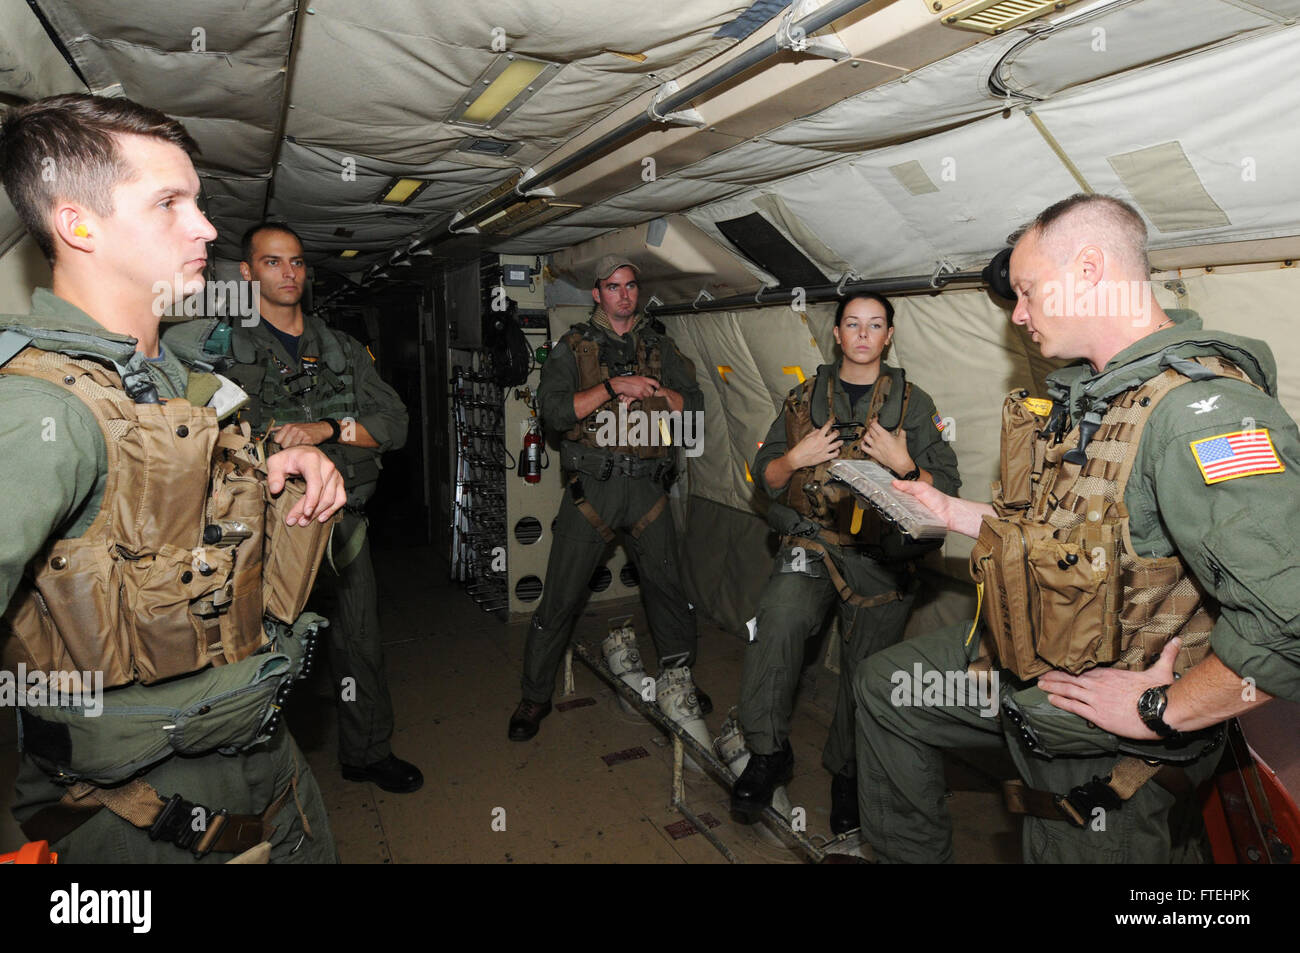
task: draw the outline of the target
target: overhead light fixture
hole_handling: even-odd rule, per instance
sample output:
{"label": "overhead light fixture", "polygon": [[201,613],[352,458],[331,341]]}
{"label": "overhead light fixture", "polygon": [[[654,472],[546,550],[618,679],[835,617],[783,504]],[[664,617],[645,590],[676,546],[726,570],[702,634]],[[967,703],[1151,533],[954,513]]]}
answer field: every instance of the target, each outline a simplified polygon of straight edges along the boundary
{"label": "overhead light fixture", "polygon": [[339,257],[345,259],[355,258],[359,253],[359,249],[348,249],[340,252]]}
{"label": "overhead light fixture", "polygon": [[560,65],[513,54],[501,54],[475,81],[458,102],[456,109],[447,117],[447,122],[493,128],[506,119],[558,73]]}
{"label": "overhead light fixture", "polygon": [[429,180],[403,177],[394,177],[387,182],[377,199],[377,203],[393,205],[407,205],[430,184]]}
{"label": "overhead light fixture", "polygon": [[1061,10],[1078,0],[992,0],[976,0],[954,9],[949,9],[953,4],[936,5],[936,9],[942,11],[941,18],[943,24],[954,28],[974,31],[992,35],[999,35],[1019,25],[1049,13]]}
{"label": "overhead light fixture", "polygon": [[517,172],[504,180],[487,193],[477,198],[472,205],[457,212],[449,226],[455,232],[457,223],[465,218],[470,217],[476,212],[487,205],[513,191],[517,183],[521,182],[522,172]]}
{"label": "overhead light fixture", "polygon": [[578,203],[558,202],[548,198],[535,198],[512,205],[479,223],[477,227],[480,233],[496,235],[512,235],[538,227],[555,219],[571,213],[582,207]]}

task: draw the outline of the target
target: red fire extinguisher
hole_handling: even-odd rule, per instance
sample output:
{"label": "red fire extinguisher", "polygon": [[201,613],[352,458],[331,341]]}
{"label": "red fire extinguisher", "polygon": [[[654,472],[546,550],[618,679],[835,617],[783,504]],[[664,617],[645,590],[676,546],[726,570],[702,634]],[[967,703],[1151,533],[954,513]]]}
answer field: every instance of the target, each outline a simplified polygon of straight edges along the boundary
{"label": "red fire extinguisher", "polygon": [[522,474],[525,481],[529,483],[540,483],[542,464],[542,438],[538,432],[536,415],[531,420],[529,431],[524,437],[523,448],[523,461]]}

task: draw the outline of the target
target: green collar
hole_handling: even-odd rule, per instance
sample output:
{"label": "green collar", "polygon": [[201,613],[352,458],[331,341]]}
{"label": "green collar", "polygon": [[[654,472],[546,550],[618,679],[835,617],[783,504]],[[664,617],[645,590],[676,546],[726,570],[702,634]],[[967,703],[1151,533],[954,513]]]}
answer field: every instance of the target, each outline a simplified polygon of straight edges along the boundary
{"label": "green collar", "polygon": [[49,289],[39,288],[33,292],[31,314],[0,316],[0,327],[16,329],[30,337],[34,346],[79,357],[88,357],[108,361],[124,367],[136,352],[137,339],[129,336],[110,332],[79,308],[54,294]]}
{"label": "green collar", "polygon": [[[33,292],[31,314],[0,316],[0,329],[10,330],[26,338],[31,345],[44,350],[111,364],[119,375],[128,394],[135,399],[152,401],[157,398],[159,384],[165,382],[164,389],[184,394],[184,367],[169,369],[166,360],[156,363],[147,361],[144,354],[136,350],[137,339],[126,335],[110,332],[79,308],[43,288]],[[155,378],[154,370],[162,379]]]}
{"label": "green collar", "polygon": [[600,307],[596,307],[590,320],[591,325],[602,330],[610,337],[620,343],[633,336],[637,330],[643,323],[643,313],[639,311],[634,314],[632,322],[627,332],[621,335],[614,330],[608,316]]}
{"label": "green collar", "polygon": [[1049,390],[1061,398],[1068,391],[1071,406],[1078,410],[1078,402],[1083,397],[1089,402],[1105,402],[1117,394],[1146,382],[1171,366],[1195,378],[1199,373],[1189,360],[1194,357],[1219,356],[1234,362],[1269,394],[1276,394],[1276,364],[1270,348],[1262,341],[1222,332],[1203,329],[1201,318],[1193,311],[1172,310],[1166,313],[1175,321],[1175,326],[1148,334],[1114,356],[1100,372],[1095,372],[1085,361],[1054,371],[1047,379]]}

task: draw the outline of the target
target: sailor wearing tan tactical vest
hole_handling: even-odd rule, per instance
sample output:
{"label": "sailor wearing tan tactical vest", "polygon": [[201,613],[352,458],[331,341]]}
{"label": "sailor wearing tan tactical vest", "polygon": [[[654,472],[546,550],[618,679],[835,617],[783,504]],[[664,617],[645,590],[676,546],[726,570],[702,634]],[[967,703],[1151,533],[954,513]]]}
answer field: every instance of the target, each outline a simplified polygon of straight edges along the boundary
{"label": "sailor wearing tan tactical vest", "polygon": [[[1016,242],[1009,273],[1018,299],[1012,322],[1025,325],[1045,356],[1087,359],[1049,375],[1045,400],[1015,390],[1004,405],[1001,474],[992,505],[959,500],[920,486],[909,489],[957,531],[978,538],[970,563],[981,592],[982,618],[907,641],[868,660],[856,677],[862,830],[878,859],[901,863],[953,859],[940,749],[1007,744],[1023,779],[1004,790],[1009,808],[1026,814],[1022,844],[1026,861],[1115,863],[1207,860],[1194,790],[1216,767],[1222,721],[1279,695],[1300,700],[1300,435],[1276,398],[1276,368],[1265,343],[1206,330],[1190,312],[1163,312],[1146,291],[1145,223],[1130,206],[1109,197],[1079,195],[1046,209]],[[968,668],[999,677],[1001,721],[962,698],[932,704],[900,702],[898,673],[961,673]]]}
{"label": "sailor wearing tan tactical vest", "polygon": [[[6,668],[45,674],[44,695],[19,706],[22,758],[12,807],[28,839],[46,839],[67,862],[224,862],[241,853],[276,861],[334,861],[334,846],[316,781],[278,717],[293,681],[306,673],[321,620],[302,613],[334,512],[345,501],[342,479],[323,454],[302,447],[264,459],[245,431],[218,423],[217,378],[188,369],[158,343],[159,314],[175,300],[157,300],[157,285],[200,291],[207,243],[216,234],[196,205],[199,185],[190,157],[196,146],[178,122],[127,100],[74,95],[40,101],[10,112],[0,132],[0,176],[24,223],[53,265],[54,291],[35,291],[31,314],[0,317],[0,484],[9,503],[0,510],[0,651]],[[61,173],[54,181],[41,176],[42,160],[52,156]],[[54,692],[69,682],[82,691],[74,701]],[[305,489],[285,482],[292,473],[307,477]]]}
{"label": "sailor wearing tan tactical vest", "polygon": [[[597,306],[589,323],[574,326],[557,344],[543,367],[537,397],[544,426],[564,433],[560,460],[570,482],[557,517],[541,601],[530,626],[525,650],[521,700],[510,720],[509,738],[521,742],[534,736],[551,707],[550,699],[572,626],[587,596],[589,582],[619,530],[625,531],[627,550],[637,571],[652,638],[662,664],[691,667],[696,653],[696,623],[679,575],[675,529],[667,507],[666,487],[672,478],[673,459],[662,440],[637,438],[638,427],[601,427],[600,413],[672,411],[702,415],[703,399],[691,362],[681,354],[664,329],[638,312],[638,269],[612,254],[597,263],[593,295]],[[708,696],[696,691],[701,708],[711,710]]]}
{"label": "sailor wearing tan tactical vest", "polygon": [[266,434],[281,446],[317,446],[343,473],[349,500],[332,538],[320,595],[333,601],[320,604],[331,618],[327,647],[338,716],[338,755],[345,779],[373,783],[392,793],[413,793],[424,784],[421,771],[391,751],[394,716],[384,660],[378,610],[378,590],[371,555],[365,505],[376,491],[383,453],[403,447],[409,419],[401,397],[381,377],[367,348],[349,335],[333,329],[301,307],[308,274],[300,239],[288,224],[265,222],[249,227],[241,242],[241,276],[257,283],[261,321],[232,321],[227,348],[217,343],[215,321],[189,322],[168,330],[164,341],[196,348],[210,360],[233,360],[223,371],[249,393],[249,400],[238,416],[258,438]]}
{"label": "sailor wearing tan tactical vest", "polygon": [[821,630],[831,605],[838,606],[842,634],[839,695],[822,761],[833,777],[831,825],[836,834],[857,827],[851,675],[865,656],[900,640],[915,596],[911,560],[925,549],[907,549],[896,531],[890,532],[872,509],[857,507],[846,485],[830,481],[826,466],[835,459],[873,459],[907,480],[921,480],[953,493],[960,485],[955,452],[943,436],[943,422],[928,394],[907,380],[903,371],[882,362],[894,334],[892,302],[875,294],[846,298],[838,304],[834,333],[843,361],[819,367],[817,375],[792,389],[751,466],[756,486],[772,498],[767,519],[781,534],[780,550],[758,608],[754,638],[746,647],[740,692],[739,721],[752,757],[733,787],[732,812],[740,820],[751,823],[770,801],[775,787],[791,778],[794,760],[787,737],[807,639]]}

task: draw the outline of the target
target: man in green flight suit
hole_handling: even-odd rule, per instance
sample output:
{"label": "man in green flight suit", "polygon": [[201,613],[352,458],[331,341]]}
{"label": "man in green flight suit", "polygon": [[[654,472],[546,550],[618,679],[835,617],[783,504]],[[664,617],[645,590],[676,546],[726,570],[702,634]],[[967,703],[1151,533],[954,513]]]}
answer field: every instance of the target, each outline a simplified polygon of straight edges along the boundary
{"label": "man in green flight suit", "polygon": [[807,639],[820,630],[831,605],[837,603],[842,633],[839,692],[822,762],[832,776],[831,829],[837,835],[858,827],[852,676],[858,664],[870,654],[900,640],[915,598],[914,558],[924,554],[923,546],[886,554],[883,544],[900,538],[853,501],[844,485],[832,483],[823,466],[836,459],[872,459],[905,480],[921,480],[951,494],[960,486],[956,456],[943,431],[944,424],[928,394],[906,380],[904,371],[883,362],[894,333],[892,302],[880,295],[847,296],[838,303],[833,333],[843,360],[819,367],[816,376],[793,389],[750,466],[756,489],[771,497],[767,519],[781,534],[781,548],[757,610],[753,635],[744,655],[739,708],[740,727],[752,755],[733,787],[731,810],[740,821],[752,822],[771,800],[775,787],[791,778],[794,758],[787,738]]}
{"label": "man in green flight suit", "polygon": [[[242,238],[241,276],[257,289],[260,321],[232,320],[229,353],[235,363],[225,372],[250,395],[241,416],[257,434],[267,433],[281,447],[316,446],[342,471],[347,487],[347,506],[330,542],[329,561],[335,571],[337,606],[331,617],[328,645],[339,717],[339,757],[345,779],[372,782],[390,793],[411,793],[423,786],[420,769],[392,754],[390,743],[394,720],[383,657],[377,607],[377,586],[371,558],[364,507],[376,489],[383,453],[404,445],[409,417],[399,395],[379,376],[366,346],[304,311],[301,304],[307,275],[302,244],[296,233],[284,223],[264,222],[250,228]],[[181,328],[174,333],[193,333],[193,329]]]}
{"label": "man in green flight suit", "polygon": [[[1300,700],[1300,433],[1276,398],[1276,367],[1264,342],[1203,329],[1195,314],[1163,311],[1150,294],[1145,223],[1129,205],[1107,196],[1077,195],[1046,209],[1015,240],[1009,274],[1017,299],[1012,322],[1025,326],[1045,357],[1084,358],[1048,377],[1049,402],[1014,391],[1004,407],[1002,474],[992,505],[956,499],[924,485],[894,483],[926,504],[954,531],[978,538],[971,566],[982,586],[984,618],[904,642],[867,660],[855,679],[862,830],[880,861],[947,862],[953,857],[940,749],[1007,745],[1023,779],[1007,788],[1018,811],[1026,814],[1022,847],[1029,862],[1164,863],[1204,859],[1194,790],[1216,767],[1221,722],[1278,696]],[[965,671],[981,646],[974,679],[992,679],[1003,717],[959,697],[928,697],[917,684]]]}
{"label": "man in green flight suit", "polygon": [[[589,322],[575,326],[556,344],[543,368],[537,398],[544,425],[564,433],[561,461],[570,481],[558,514],[542,597],[529,629],[523,662],[522,699],[510,720],[508,737],[519,742],[532,738],[551,709],[550,700],[574,620],[585,602],[589,583],[617,529],[626,530],[628,551],[636,567],[652,636],[663,668],[694,665],[697,638],[695,618],[679,577],[675,530],[666,505],[665,482],[671,478],[672,457],[652,424],[642,440],[630,426],[622,436],[600,423],[636,413],[673,412],[702,418],[703,400],[693,368],[658,323],[638,312],[638,268],[632,263],[610,254],[597,263],[592,294],[596,306]],[[702,713],[712,709],[709,697],[695,688]]]}
{"label": "man in green flight suit", "polygon": [[[0,645],[7,669],[38,667],[52,679],[80,671],[82,685],[107,686],[93,704],[18,703],[23,753],[12,807],[28,838],[48,840],[64,861],[102,863],[222,862],[247,849],[245,831],[256,830],[257,855],[272,862],[335,862],[336,855],[321,795],[304,758],[272,712],[284,699],[268,675],[289,660],[290,636],[282,632],[267,646],[263,623],[261,539],[264,490],[250,474],[240,478],[253,488],[240,533],[251,535],[252,585],[242,589],[232,566],[246,555],[197,534],[232,485],[213,478],[213,442],[247,453],[247,445],[205,405],[218,389],[213,375],[192,372],[158,341],[160,314],[203,288],[208,243],[217,234],[198,207],[199,181],[190,158],[198,148],[178,121],[128,100],[69,94],[18,107],[0,125],[0,182],[53,270],[53,289],[34,292],[31,314],[0,317],[0,484],[8,502],[0,510]],[[279,495],[289,474],[306,478],[306,493],[287,515],[289,533],[330,517],[345,501],[343,481],[332,463],[315,448],[295,447],[266,458],[267,488]],[[221,599],[251,607],[251,615],[219,610]],[[297,581],[305,593],[314,564],[299,569]],[[217,641],[197,644],[197,630]]]}

